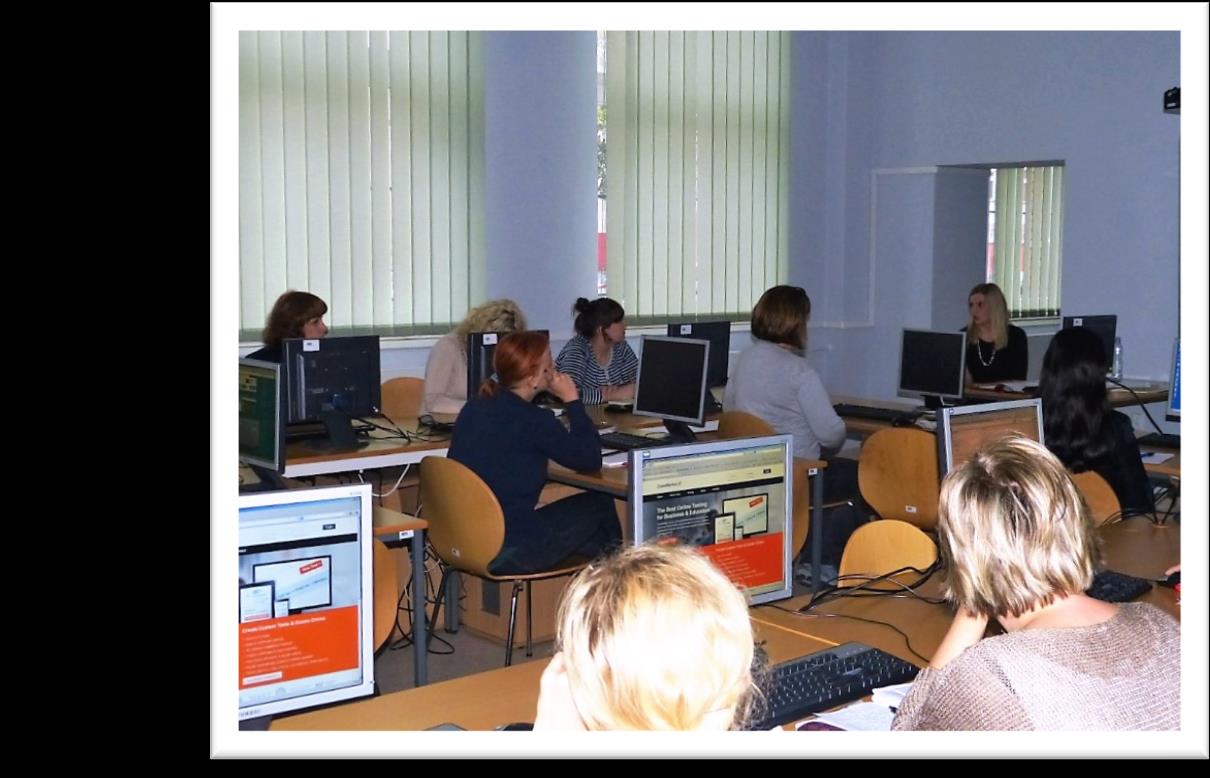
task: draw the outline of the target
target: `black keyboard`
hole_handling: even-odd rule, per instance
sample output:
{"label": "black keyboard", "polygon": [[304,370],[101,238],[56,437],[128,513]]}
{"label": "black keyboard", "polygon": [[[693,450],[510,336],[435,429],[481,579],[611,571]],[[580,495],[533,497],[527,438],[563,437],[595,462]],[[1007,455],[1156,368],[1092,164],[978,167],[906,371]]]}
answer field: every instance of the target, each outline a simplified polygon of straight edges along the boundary
{"label": "black keyboard", "polygon": [[[322,422],[304,422],[286,425],[285,436],[286,441],[291,442],[306,441],[326,439],[329,435],[326,428]],[[355,434],[362,437],[366,436],[375,428],[364,422],[353,422],[352,427]]]}
{"label": "black keyboard", "polygon": [[1085,592],[1087,596],[1103,601],[1114,603],[1131,601],[1149,592],[1152,588],[1152,582],[1146,579],[1139,578],[1106,569],[1096,574],[1090,588]]}
{"label": "black keyboard", "polygon": [[1140,446],[1147,446],[1180,450],[1180,434],[1174,433],[1151,433],[1140,437],[1136,440]]}
{"label": "black keyboard", "polygon": [[616,432],[603,433],[599,435],[602,449],[611,449],[621,451],[672,445],[676,442],[666,438],[659,438],[647,437],[640,435],[614,431]]}
{"label": "black keyboard", "polygon": [[833,406],[836,413],[841,416],[889,422],[893,423],[897,421],[912,422],[924,415],[922,411],[895,409],[856,405],[844,403],[838,403]]}
{"label": "black keyboard", "polygon": [[917,667],[882,651],[859,643],[850,642],[776,665],[771,670],[765,690],[769,708],[763,719],[753,725],[753,729],[767,729],[802,719],[807,715],[860,699],[876,688],[903,683],[914,679],[919,671]]}

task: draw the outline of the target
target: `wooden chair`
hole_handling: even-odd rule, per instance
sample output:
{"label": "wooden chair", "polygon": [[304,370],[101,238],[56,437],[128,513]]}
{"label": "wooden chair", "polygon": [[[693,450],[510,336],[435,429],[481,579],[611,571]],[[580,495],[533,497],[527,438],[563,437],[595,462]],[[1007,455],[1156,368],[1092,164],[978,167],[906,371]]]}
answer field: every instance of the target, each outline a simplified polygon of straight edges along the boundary
{"label": "wooden chair", "polygon": [[376,652],[388,641],[395,628],[399,594],[396,565],[395,560],[391,552],[381,540],[373,539],[373,543],[374,607],[374,620],[373,639]]}
{"label": "wooden chair", "polygon": [[389,418],[397,423],[402,424],[403,420],[415,419],[420,415],[424,394],[424,379],[415,377],[397,377],[384,382],[381,386],[381,410]]}
{"label": "wooden chair", "polygon": [[575,556],[547,570],[534,573],[495,575],[487,567],[502,549],[505,532],[504,516],[497,498],[488,486],[472,471],[461,463],[444,457],[429,456],[421,464],[420,487],[423,516],[428,522],[428,538],[445,567],[430,622],[430,637],[435,630],[446,587],[446,579],[451,570],[473,575],[486,580],[513,583],[506,647],[505,666],[511,665],[518,596],[523,587],[527,596],[526,656],[532,656],[532,601],[529,585],[531,581],[559,577],[574,573],[586,566],[589,560]]}
{"label": "wooden chair", "polygon": [[1105,524],[1112,518],[1120,518],[1121,510],[1120,502],[1108,482],[1096,472],[1091,470],[1071,475],[1072,479],[1087,503],[1097,526]]}
{"label": "wooden chair", "polygon": [[935,435],[917,428],[883,428],[867,438],[860,452],[858,468],[858,483],[863,500],[883,519],[897,519],[930,531],[936,528],[940,485]]}
{"label": "wooden chair", "polygon": [[[838,587],[852,587],[904,567],[912,567],[922,571],[926,570],[936,562],[938,555],[936,544],[922,530],[906,522],[884,518],[861,526],[853,533],[846,545],[839,566]],[[907,585],[919,580],[920,574],[911,571],[894,576],[894,580]],[[869,588],[888,589],[902,588],[887,580]]]}
{"label": "wooden chair", "polygon": [[731,410],[722,412],[718,418],[718,429],[717,434],[720,439],[728,439],[763,436],[776,434],[775,429],[764,420],[747,412]]}

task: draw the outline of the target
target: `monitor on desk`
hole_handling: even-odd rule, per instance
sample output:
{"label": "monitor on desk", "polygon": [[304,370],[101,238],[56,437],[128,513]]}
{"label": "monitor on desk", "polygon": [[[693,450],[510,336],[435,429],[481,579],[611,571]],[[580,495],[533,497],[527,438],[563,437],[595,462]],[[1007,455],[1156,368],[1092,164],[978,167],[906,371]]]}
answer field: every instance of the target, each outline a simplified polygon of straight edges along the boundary
{"label": "monitor on desk", "polygon": [[710,345],[709,341],[655,336],[642,336],[633,412],[636,415],[663,419],[670,437],[681,442],[690,442],[696,438],[689,425],[704,425],[707,405]]}
{"label": "monitor on desk", "polygon": [[728,376],[731,324],[730,320],[716,321],[674,323],[667,325],[667,336],[708,341],[710,345],[709,352],[709,365],[707,377],[707,386],[712,388],[726,385]]}
{"label": "monitor on desk", "polygon": [[283,339],[282,369],[287,389],[287,424],[322,421],[327,433],[327,440],[313,445],[318,448],[350,449],[359,447],[352,428],[353,419],[378,414],[381,403],[381,371],[379,337],[375,335],[316,339]]}
{"label": "monitor on desk", "polygon": [[939,332],[904,329],[902,334],[898,396],[921,397],[930,408],[940,407],[944,400],[962,400],[964,391],[965,381],[966,333]]}
{"label": "monitor on desk", "polygon": [[1083,327],[1092,331],[1102,340],[1106,357],[1105,369],[1107,373],[1112,369],[1112,364],[1116,334],[1117,315],[1093,315],[1089,316],[1064,316],[1062,322],[1062,328]]}
{"label": "monitor on desk", "polygon": [[[483,381],[494,376],[495,372],[493,360],[496,346],[500,339],[509,333],[503,332],[472,332],[467,335],[466,349],[467,359],[467,399],[477,396],[479,388]],[[545,334],[549,337],[548,330],[533,330]]]}
{"label": "monitor on desk", "polygon": [[1169,391],[1169,401],[1166,415],[1168,420],[1180,421],[1181,389],[1180,341],[1178,337],[1174,344],[1170,374]]}
{"label": "monitor on desk", "polygon": [[372,509],[370,485],[360,484],[335,487],[290,490],[239,495],[239,559],[238,688],[240,721],[373,694],[373,630]]}
{"label": "monitor on desk", "polygon": [[964,463],[985,444],[1008,434],[1017,433],[1037,442],[1044,442],[1041,399],[1024,400],[940,409],[937,413],[937,440],[940,472],[942,476]]}
{"label": "monitor on desk", "polygon": [[791,597],[793,583],[792,574],[792,437],[787,435],[771,436],[633,450],[630,454],[630,498],[633,541],[694,545],[748,594],[753,605]]}
{"label": "monitor on desk", "polygon": [[239,359],[239,410],[238,415],[239,461],[276,474],[284,470],[284,429],[286,414],[285,393],[280,374],[280,364],[250,359]]}

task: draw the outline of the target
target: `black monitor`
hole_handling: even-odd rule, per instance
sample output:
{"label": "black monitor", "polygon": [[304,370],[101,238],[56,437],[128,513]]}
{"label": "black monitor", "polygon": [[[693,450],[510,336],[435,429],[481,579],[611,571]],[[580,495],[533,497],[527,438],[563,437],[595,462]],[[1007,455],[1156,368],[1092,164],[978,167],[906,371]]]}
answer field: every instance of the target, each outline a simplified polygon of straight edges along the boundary
{"label": "black monitor", "polygon": [[381,367],[378,335],[313,339],[286,339],[282,341],[282,368],[287,389],[287,424],[322,422],[327,433],[327,440],[311,444],[317,448],[358,448],[352,425],[352,419],[378,414],[381,403]]}
{"label": "black monitor", "polygon": [[280,364],[250,359],[239,359],[239,461],[262,470],[280,474],[284,468],[284,429],[286,416],[285,395]]}
{"label": "black monitor", "polygon": [[1181,389],[1180,338],[1174,342],[1172,361],[1170,373],[1169,400],[1166,416],[1168,420],[1180,421]]}
{"label": "black monitor", "polygon": [[[482,382],[494,375],[494,351],[499,339],[509,334],[505,332],[472,332],[467,335],[466,351],[467,357],[467,399],[475,397]],[[532,330],[546,334],[550,338],[547,330]]]}
{"label": "black monitor", "polygon": [[1113,357],[1116,333],[1116,315],[1094,315],[1090,316],[1063,316],[1062,328],[1083,327],[1092,331],[1100,338],[1104,346],[1104,351],[1106,359],[1105,368],[1107,373],[1111,370]]}
{"label": "black monitor", "polygon": [[642,336],[633,414],[663,419],[671,439],[683,442],[691,442],[696,439],[688,424],[704,425],[706,410],[706,398],[709,388],[706,378],[708,374],[710,345],[709,341],[655,336]]}
{"label": "black monitor", "polygon": [[707,377],[707,387],[725,386],[728,376],[731,324],[730,320],[718,321],[675,323],[667,325],[667,336],[702,340],[706,340],[710,343],[709,366]]}
{"label": "black monitor", "polygon": [[966,334],[961,332],[938,332],[904,329],[902,335],[898,395],[922,398],[927,406],[933,408],[940,407],[943,400],[962,400],[965,378]]}

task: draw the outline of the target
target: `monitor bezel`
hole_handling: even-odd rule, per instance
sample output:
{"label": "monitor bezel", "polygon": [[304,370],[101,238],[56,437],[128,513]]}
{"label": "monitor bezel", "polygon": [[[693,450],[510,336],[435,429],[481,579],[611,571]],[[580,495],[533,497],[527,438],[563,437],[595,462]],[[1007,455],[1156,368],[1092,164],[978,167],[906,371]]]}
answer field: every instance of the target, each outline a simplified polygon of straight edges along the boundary
{"label": "monitor bezel", "polygon": [[1180,368],[1180,337],[1174,340],[1169,375],[1168,398],[1166,413],[1166,420],[1179,422],[1181,417],[1179,404],[1174,407],[1174,401],[1179,395],[1180,380],[1179,376]]}
{"label": "monitor bezel", "polygon": [[[897,396],[921,399],[935,397],[945,400],[961,400],[965,397],[967,337],[965,332],[952,332],[928,330],[913,328],[905,328],[901,331],[899,368]],[[958,392],[942,394],[907,388],[903,387],[904,379],[904,356],[906,341],[908,332],[957,338],[960,343]]]}
{"label": "monitor bezel", "polygon": [[938,409],[936,417],[936,432],[939,472],[943,479],[952,467],[953,454],[952,447],[952,418],[1013,409],[1034,407],[1038,428],[1038,441],[1044,444],[1045,440],[1041,402],[1040,398],[1027,399],[944,408]]}
{"label": "monitor bezel", "polygon": [[359,335],[323,338],[288,338],[282,340],[282,371],[287,393],[287,424],[309,423],[323,420],[323,410],[307,415],[307,409],[311,402],[307,395],[303,372],[296,364],[298,357],[313,352],[322,354],[326,345],[329,352],[337,350],[342,346],[353,346],[357,341],[368,345],[372,340],[377,358],[371,361],[373,368],[373,375],[368,387],[370,392],[366,413],[360,413],[360,409],[347,410],[341,409],[339,413],[349,418],[369,416],[379,412],[381,405],[381,340],[379,335]]}
{"label": "monitor bezel", "polygon": [[276,419],[274,433],[275,456],[274,461],[263,460],[259,457],[242,453],[238,454],[238,462],[283,474],[286,462],[285,445],[285,430],[288,412],[284,379],[284,371],[281,364],[257,359],[239,358],[240,366],[246,365],[257,368],[272,370],[275,376],[276,394]]}
{"label": "monitor bezel", "polygon": [[[709,366],[707,377],[708,379],[710,371],[719,371],[721,366],[722,380],[717,383],[710,382],[709,388],[725,386],[729,380],[728,372],[729,364],[730,342],[732,323],[729,319],[676,322],[667,324],[667,337],[698,339],[704,339],[711,343]],[[698,327],[718,330],[720,335],[725,333],[725,338],[720,337],[718,342],[722,344],[722,349],[714,349],[715,339],[698,333]],[[721,356],[721,360],[716,361],[713,357],[717,351]],[[685,327],[689,327],[690,331],[687,335],[683,331]]]}
{"label": "monitor bezel", "polygon": [[[636,378],[633,407],[631,411],[633,415],[681,422],[701,427],[705,424],[707,397],[710,389],[707,385],[706,377],[709,371],[710,344],[708,340],[651,335],[642,335],[640,342],[639,364]],[[699,379],[698,411],[696,417],[679,416],[640,409],[640,404],[644,359],[647,341],[690,343],[703,347],[705,352],[702,367],[702,374]]]}
{"label": "monitor bezel", "polygon": [[649,540],[644,538],[642,503],[644,473],[642,461],[657,461],[677,457],[724,453],[780,445],[784,445],[785,501],[784,509],[785,521],[782,561],[783,579],[781,589],[757,595],[748,595],[751,606],[787,599],[793,596],[793,558],[796,551],[793,547],[793,493],[795,486],[793,478],[793,437],[787,434],[674,445],[645,449],[634,449],[629,452],[628,465],[630,479],[628,495],[630,545],[638,545]]}
{"label": "monitor bezel", "polygon": [[[1063,316],[1061,329],[1080,327],[1087,329],[1095,334],[1100,335],[1098,330],[1084,324],[1084,320],[1093,320],[1095,324],[1112,323],[1112,332],[1107,342],[1101,338],[1104,347],[1106,360],[1106,374],[1112,372],[1114,359],[1114,347],[1117,334],[1117,324],[1118,316],[1114,314],[1095,314],[1093,315],[1083,315]],[[1080,319],[1080,323],[1075,323],[1076,319]]]}

